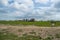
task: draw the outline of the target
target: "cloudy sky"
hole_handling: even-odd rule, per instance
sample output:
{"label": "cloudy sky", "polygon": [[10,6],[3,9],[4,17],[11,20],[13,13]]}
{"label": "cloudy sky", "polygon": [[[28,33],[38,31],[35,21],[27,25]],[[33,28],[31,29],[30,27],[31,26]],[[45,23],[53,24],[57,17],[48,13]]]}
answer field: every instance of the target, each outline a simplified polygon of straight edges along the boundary
{"label": "cloudy sky", "polygon": [[37,20],[60,20],[60,0],[0,0],[0,20],[15,20],[27,18],[35,18]]}

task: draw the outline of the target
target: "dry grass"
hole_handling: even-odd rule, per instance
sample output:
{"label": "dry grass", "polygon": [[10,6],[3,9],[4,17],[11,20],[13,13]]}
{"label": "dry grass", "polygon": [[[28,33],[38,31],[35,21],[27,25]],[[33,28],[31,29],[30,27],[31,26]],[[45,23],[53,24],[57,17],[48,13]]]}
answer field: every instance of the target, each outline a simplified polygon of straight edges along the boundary
{"label": "dry grass", "polygon": [[[20,36],[24,34],[35,35],[37,35],[35,36],[39,35],[43,38],[46,38],[48,36],[53,36],[54,38],[54,40],[57,40],[54,36],[59,33],[60,33],[60,27],[43,27],[31,26],[12,26],[8,25],[10,26],[4,25],[0,25],[0,29],[3,29],[11,33],[18,34],[16,35]],[[31,32],[34,32],[34,34],[31,34]]]}

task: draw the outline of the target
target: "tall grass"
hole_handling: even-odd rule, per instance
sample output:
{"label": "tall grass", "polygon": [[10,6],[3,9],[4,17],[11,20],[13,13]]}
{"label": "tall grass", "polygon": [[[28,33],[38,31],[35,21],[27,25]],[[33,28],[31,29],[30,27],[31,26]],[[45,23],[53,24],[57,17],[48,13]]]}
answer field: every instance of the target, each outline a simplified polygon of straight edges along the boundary
{"label": "tall grass", "polygon": [[[41,26],[49,26],[50,27],[52,23],[49,21],[36,21],[32,22],[20,21],[0,21],[0,24],[11,25],[30,25]],[[60,26],[60,21],[54,21],[56,22],[55,25],[56,26]]]}

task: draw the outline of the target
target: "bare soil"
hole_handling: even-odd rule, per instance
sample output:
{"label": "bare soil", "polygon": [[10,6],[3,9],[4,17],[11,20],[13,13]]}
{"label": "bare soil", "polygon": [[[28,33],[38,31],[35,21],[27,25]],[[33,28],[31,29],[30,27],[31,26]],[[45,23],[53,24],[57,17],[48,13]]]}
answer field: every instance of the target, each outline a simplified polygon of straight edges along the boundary
{"label": "bare soil", "polygon": [[[29,33],[33,31],[36,32],[36,35],[39,35],[44,38],[48,36],[46,35],[50,35],[54,36],[56,34],[60,33],[60,27],[43,27],[31,26],[16,26],[4,25],[0,25],[0,30],[3,29],[7,29],[7,31],[8,31],[15,34],[19,35],[19,36],[25,33],[27,34],[31,34]],[[53,39],[56,40],[58,39]]]}

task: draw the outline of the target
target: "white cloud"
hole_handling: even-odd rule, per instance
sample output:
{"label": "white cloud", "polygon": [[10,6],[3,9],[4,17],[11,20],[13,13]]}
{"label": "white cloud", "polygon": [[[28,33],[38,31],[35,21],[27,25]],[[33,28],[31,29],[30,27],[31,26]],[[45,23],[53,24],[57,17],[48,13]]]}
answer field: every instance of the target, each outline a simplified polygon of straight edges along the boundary
{"label": "white cloud", "polygon": [[[44,20],[53,20],[51,19],[56,20],[60,20],[60,9],[56,8],[55,9],[55,5],[57,5],[57,4],[60,0],[51,0],[52,4],[51,6],[47,7],[40,7],[35,9],[35,8],[34,4],[32,0],[13,0],[15,1],[11,4],[8,3],[8,0],[0,0],[0,3],[4,5],[5,7],[6,5],[6,8],[2,8],[3,12],[4,10],[8,12],[5,14],[7,16],[2,18],[8,18],[6,17],[11,18],[9,17],[13,18],[18,17],[23,17],[27,16],[31,17],[31,16],[37,19]],[[50,0],[34,0],[38,3],[46,3]],[[15,9],[16,9],[16,10],[15,11]],[[0,14],[0,16],[1,16],[1,15]]]}
{"label": "white cloud", "polygon": [[8,5],[8,0],[0,0],[0,3],[6,6]]}
{"label": "white cloud", "polygon": [[50,0],[34,0],[37,2],[42,3],[46,3]]}

